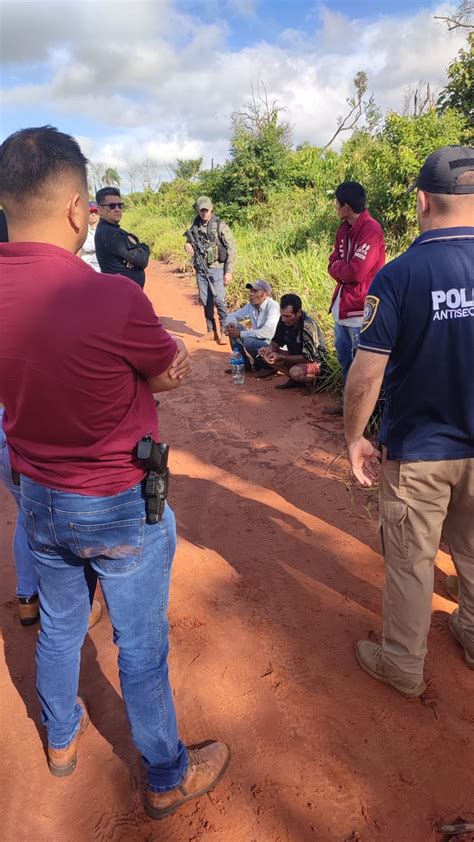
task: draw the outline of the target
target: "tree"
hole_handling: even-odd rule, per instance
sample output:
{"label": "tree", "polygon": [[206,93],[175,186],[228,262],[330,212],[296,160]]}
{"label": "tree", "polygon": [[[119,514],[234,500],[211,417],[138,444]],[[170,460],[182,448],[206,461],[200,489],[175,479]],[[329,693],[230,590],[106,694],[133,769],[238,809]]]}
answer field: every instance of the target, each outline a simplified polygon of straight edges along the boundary
{"label": "tree", "polygon": [[93,196],[103,184],[103,180],[106,168],[102,162],[98,161],[90,161],[88,167],[88,183],[89,191]]}
{"label": "tree", "polygon": [[352,96],[346,99],[349,110],[345,117],[339,116],[337,122],[337,128],[333,135],[323,148],[327,149],[333,143],[337,136],[343,132],[351,131],[363,116],[366,120],[367,128],[371,131],[381,119],[381,113],[375,103],[373,95],[364,101],[368,86],[368,81],[367,74],[363,71],[359,71],[356,75],[353,81],[355,91]]}
{"label": "tree", "polygon": [[474,29],[474,2],[471,0],[463,0],[459,4],[457,11],[450,16],[435,16],[435,19],[444,21],[448,28],[448,32],[458,28],[462,28],[471,31]]}
{"label": "tree", "polygon": [[291,144],[292,129],[289,123],[281,120],[281,115],[286,109],[278,104],[278,100],[269,101],[264,81],[258,80],[255,88],[251,84],[251,96],[242,109],[234,111],[231,116],[232,125],[235,131],[241,130],[258,137],[267,126],[278,125],[282,144],[289,148]]}
{"label": "tree", "polygon": [[415,86],[411,86],[406,89],[404,95],[404,100],[403,115],[416,117],[435,107],[436,103],[436,98],[432,91],[429,83],[424,84],[420,82]]}
{"label": "tree", "polygon": [[196,177],[201,169],[203,158],[201,157],[197,159],[177,159],[176,166],[172,168],[176,178],[190,181]]}
{"label": "tree", "polygon": [[121,179],[119,174],[115,168],[107,167],[102,177],[102,182],[103,186],[114,186],[119,187]]}
{"label": "tree", "polygon": [[135,165],[133,172],[137,180],[141,183],[144,190],[147,191],[156,192],[161,182],[160,167],[158,163],[154,159],[146,158]]}
{"label": "tree", "polygon": [[229,189],[228,199],[238,207],[244,207],[252,204],[265,202],[272,187],[285,182],[286,172],[290,154],[291,130],[287,122],[279,119],[283,110],[276,101],[270,102],[263,82],[258,81],[257,89],[251,88],[251,97],[241,110],[235,111],[231,116],[233,131],[231,142],[231,160],[220,172],[221,181],[227,182]]}
{"label": "tree", "polygon": [[443,113],[449,108],[456,110],[467,122],[467,141],[473,140],[474,108],[474,33],[469,33],[466,49],[459,50],[457,58],[448,66],[448,84],[440,93],[437,104],[439,113]]}

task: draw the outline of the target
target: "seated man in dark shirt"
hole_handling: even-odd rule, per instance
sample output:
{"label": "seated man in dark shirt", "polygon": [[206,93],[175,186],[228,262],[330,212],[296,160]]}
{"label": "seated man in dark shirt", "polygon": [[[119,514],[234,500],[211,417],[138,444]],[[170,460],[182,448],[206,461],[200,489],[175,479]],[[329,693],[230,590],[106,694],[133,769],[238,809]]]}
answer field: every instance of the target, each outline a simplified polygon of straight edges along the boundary
{"label": "seated man in dark shirt", "polygon": [[120,226],[123,206],[120,191],[114,187],[105,187],[96,192],[96,200],[99,207],[100,220],[96,229],[95,238],[96,256],[100,266],[101,272],[109,274],[121,274],[133,280],[143,288],[145,283],[145,274],[144,270],[148,264],[150,252],[149,247],[145,244],[140,242],[136,236],[123,230]]}
{"label": "seated man in dark shirt", "polygon": [[260,350],[259,356],[268,367],[257,374],[259,378],[271,376],[277,372],[283,372],[289,377],[285,383],[276,386],[277,389],[297,388],[313,381],[320,371],[322,359],[325,349],[325,344],[323,335],[315,320],[303,311],[301,298],[294,294],[284,294],[280,301],[280,318],[273,338],[269,346]]}

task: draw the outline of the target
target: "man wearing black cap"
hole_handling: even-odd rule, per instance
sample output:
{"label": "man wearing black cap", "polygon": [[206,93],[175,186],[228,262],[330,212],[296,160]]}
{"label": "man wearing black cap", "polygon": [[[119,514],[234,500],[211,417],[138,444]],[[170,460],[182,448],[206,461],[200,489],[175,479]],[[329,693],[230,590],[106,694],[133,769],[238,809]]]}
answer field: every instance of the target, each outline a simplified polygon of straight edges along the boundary
{"label": "man wearing black cap", "polygon": [[[230,339],[232,347],[237,347],[246,361],[246,368],[251,371],[252,365],[248,359],[247,355],[251,358],[256,369],[261,368],[261,364],[257,357],[259,351],[269,345],[274,335],[280,316],[280,309],[278,303],[271,298],[272,289],[268,282],[262,279],[258,279],[252,283],[248,283],[246,287],[249,291],[249,303],[243,307],[228,315],[226,321],[226,332]],[[250,322],[250,327],[244,327],[244,322]]]}
{"label": "man wearing black cap", "polygon": [[[226,293],[225,288],[231,283],[236,261],[236,250],[235,241],[228,225],[213,213],[213,207],[211,199],[207,196],[202,196],[197,199],[195,206],[197,213],[192,226],[191,231],[203,247],[206,254],[206,260],[208,271],[212,284],[212,289],[206,276],[195,262],[196,277],[199,290],[199,297],[204,310],[206,320],[207,332],[201,337],[201,341],[214,340],[221,345],[227,344],[222,335],[225,331],[225,324],[227,316]],[[184,248],[189,255],[194,255],[194,247],[187,241]],[[217,308],[221,331],[220,337],[217,330],[214,311]]]}
{"label": "man wearing black cap", "polygon": [[[346,438],[352,471],[362,485],[371,486],[376,476],[373,459],[380,459],[380,515],[386,576],[383,607],[383,638],[381,646],[366,640],[357,644],[357,660],[366,672],[408,696],[417,697],[425,691],[423,672],[431,614],[434,566],[442,531],[448,543],[459,580],[459,606],[449,618],[449,629],[464,651],[465,664],[474,670],[474,177],[474,149],[460,146],[442,147],[427,158],[412,189],[417,188],[417,213],[421,234],[407,251],[378,272],[367,296],[358,352],[349,372],[344,407]],[[385,375],[385,410],[380,433],[381,453],[363,435]]]}

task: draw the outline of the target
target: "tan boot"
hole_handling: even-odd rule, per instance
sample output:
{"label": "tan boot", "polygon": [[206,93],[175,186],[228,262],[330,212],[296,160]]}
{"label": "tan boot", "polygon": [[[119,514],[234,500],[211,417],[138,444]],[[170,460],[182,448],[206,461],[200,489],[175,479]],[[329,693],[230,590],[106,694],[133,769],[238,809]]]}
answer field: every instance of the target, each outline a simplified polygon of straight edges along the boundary
{"label": "tan boot", "polygon": [[20,623],[24,626],[30,626],[35,624],[39,618],[39,602],[38,593],[30,597],[19,597],[18,600],[19,613]]}
{"label": "tan boot", "polygon": [[370,675],[378,680],[390,685],[399,692],[406,696],[417,697],[421,695],[426,689],[426,684],[424,680],[418,681],[415,676],[410,676],[394,670],[385,663],[383,659],[383,651],[382,647],[370,641],[358,641],[356,648],[356,656],[361,668]]}
{"label": "tan boot", "polygon": [[470,669],[474,670],[474,652],[468,652],[468,651],[465,645],[464,637],[464,633],[459,621],[458,609],[457,609],[450,615],[449,622],[449,627],[455,639],[464,649],[466,664]]}
{"label": "tan boot", "polygon": [[208,741],[188,749],[189,765],[185,776],[180,786],[165,793],[148,791],[146,795],[145,810],[152,819],[161,819],[172,813],[189,800],[200,797],[212,789],[221,779],[230,761],[231,754],[229,748],[225,743],[218,741]]}
{"label": "tan boot", "polygon": [[80,698],[78,698],[78,703],[82,708],[82,716],[79,729],[71,743],[66,747],[62,749],[55,749],[48,746],[48,761],[50,772],[55,776],[63,777],[71,774],[75,770],[77,763],[77,749],[80,738],[84,733],[89,723],[89,716],[85,702]]}
{"label": "tan boot", "polygon": [[444,583],[444,587],[447,594],[453,601],[458,602],[459,600],[459,581],[457,575],[449,575],[445,577]]}
{"label": "tan boot", "polygon": [[101,618],[103,612],[102,605],[98,600],[93,600],[90,613],[89,620],[88,628],[89,630],[93,628]]}

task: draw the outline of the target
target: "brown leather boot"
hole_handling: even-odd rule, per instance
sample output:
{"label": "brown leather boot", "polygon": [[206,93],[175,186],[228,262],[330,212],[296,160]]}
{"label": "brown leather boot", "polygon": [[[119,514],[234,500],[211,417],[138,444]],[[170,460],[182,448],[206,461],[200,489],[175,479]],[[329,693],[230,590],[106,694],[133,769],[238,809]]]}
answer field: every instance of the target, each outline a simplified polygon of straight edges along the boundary
{"label": "brown leather boot", "polygon": [[30,597],[19,597],[18,600],[19,613],[20,623],[24,626],[30,626],[35,624],[39,618],[39,602],[38,593]]}
{"label": "brown leather boot", "polygon": [[145,806],[147,814],[154,819],[161,819],[172,813],[189,800],[200,797],[212,789],[221,779],[230,761],[231,755],[229,747],[225,743],[218,741],[208,741],[188,748],[189,765],[185,776],[180,786],[170,791],[164,793],[147,791]]}
{"label": "brown leather boot", "polygon": [[62,749],[55,749],[48,746],[48,761],[50,772],[55,776],[63,777],[71,774],[75,770],[77,763],[77,749],[80,738],[84,733],[89,723],[89,717],[86,705],[83,699],[78,698],[78,703],[82,708],[82,716],[79,729],[71,743],[66,747]]}

